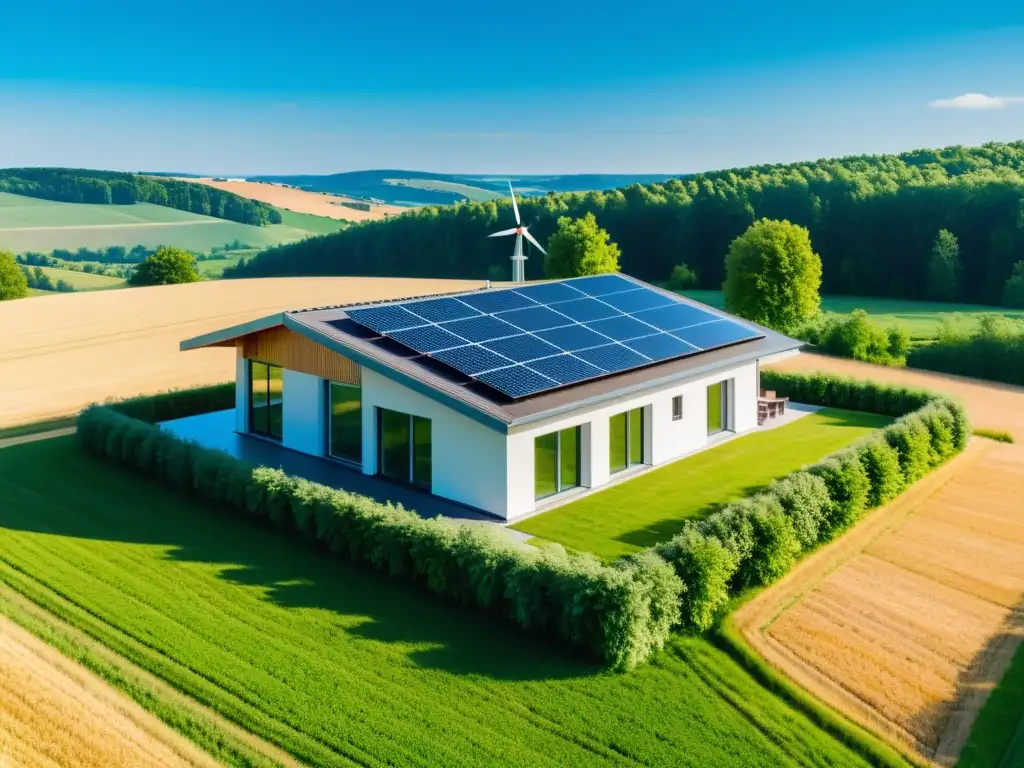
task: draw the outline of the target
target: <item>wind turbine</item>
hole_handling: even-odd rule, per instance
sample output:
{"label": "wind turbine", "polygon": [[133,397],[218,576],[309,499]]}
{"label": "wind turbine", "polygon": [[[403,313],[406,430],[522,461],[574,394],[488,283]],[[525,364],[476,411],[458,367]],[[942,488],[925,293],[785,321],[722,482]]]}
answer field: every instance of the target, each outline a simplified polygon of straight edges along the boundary
{"label": "wind turbine", "polygon": [[489,237],[495,237],[512,235],[516,236],[514,251],[512,258],[513,266],[513,283],[525,283],[524,261],[527,257],[523,255],[523,241],[524,237],[546,256],[546,252],[540,244],[529,232],[527,227],[522,226],[519,211],[511,181],[509,185],[517,227],[490,234]]}

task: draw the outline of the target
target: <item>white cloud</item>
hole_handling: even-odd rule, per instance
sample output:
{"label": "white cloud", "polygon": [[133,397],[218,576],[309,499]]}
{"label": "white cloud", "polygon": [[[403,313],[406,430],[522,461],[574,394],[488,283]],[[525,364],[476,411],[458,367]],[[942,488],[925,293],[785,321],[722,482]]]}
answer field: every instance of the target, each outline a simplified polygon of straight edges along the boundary
{"label": "white cloud", "polygon": [[933,101],[928,105],[934,108],[944,108],[978,110],[1002,109],[1015,103],[1024,103],[1024,97],[1008,96],[990,96],[978,93],[968,93],[949,99],[941,99]]}

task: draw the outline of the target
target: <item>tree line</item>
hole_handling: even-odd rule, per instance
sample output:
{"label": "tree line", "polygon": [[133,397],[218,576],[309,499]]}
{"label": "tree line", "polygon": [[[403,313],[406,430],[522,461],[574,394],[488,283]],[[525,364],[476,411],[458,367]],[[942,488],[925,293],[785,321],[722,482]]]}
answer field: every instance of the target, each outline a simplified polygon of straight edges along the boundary
{"label": "tree line", "polygon": [[281,213],[272,206],[205,185],[168,179],[148,177],[132,173],[60,168],[12,168],[0,170],[0,191],[61,202],[124,205],[146,202],[204,215],[257,226],[282,223]]}
{"label": "tree line", "polygon": [[[621,250],[621,270],[647,281],[667,281],[677,264],[687,264],[700,288],[720,288],[724,277],[724,258],[731,242],[759,218],[784,219],[807,228],[823,263],[823,292],[926,299],[930,263],[940,229],[953,233],[959,246],[959,296],[963,300],[997,304],[1015,263],[1024,258],[1024,141],[1020,142],[906,152],[900,155],[858,156],[785,165],[764,165],[688,176],[663,182],[600,192],[553,194],[520,200],[523,221],[543,244],[556,230],[559,217],[581,218],[591,212]],[[487,235],[514,222],[509,200],[427,207],[380,222],[365,222],[338,233],[274,248],[225,272],[225,277],[296,275],[361,275],[508,279],[511,274],[508,242],[487,239]],[[528,280],[544,277],[543,258],[535,251],[525,265]]]}

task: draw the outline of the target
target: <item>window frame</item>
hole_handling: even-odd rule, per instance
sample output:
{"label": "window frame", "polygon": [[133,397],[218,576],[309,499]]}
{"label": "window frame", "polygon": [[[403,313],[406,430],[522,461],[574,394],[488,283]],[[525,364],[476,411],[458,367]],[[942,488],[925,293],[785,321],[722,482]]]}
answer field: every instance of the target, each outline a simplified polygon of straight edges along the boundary
{"label": "window frame", "polygon": [[[432,494],[433,464],[433,427],[431,418],[399,411],[381,406],[376,406],[375,411],[376,420],[375,429],[377,438],[375,474],[393,482]],[[383,457],[384,445],[383,435],[384,431],[383,415],[385,411],[407,417],[408,429],[407,471],[404,480],[384,473]],[[428,464],[429,477],[426,483],[416,483],[416,426],[417,422],[427,423],[430,432]]]}
{"label": "window frame", "polygon": [[673,396],[672,401],[672,421],[679,421],[683,419],[684,415],[684,411],[683,394]]}
{"label": "window frame", "polygon": [[[641,406],[609,416],[609,473],[613,475],[641,466],[648,464],[647,447],[647,425],[646,406]],[[616,467],[612,467],[612,442],[613,432],[611,428],[611,420],[620,417],[624,417],[624,428],[623,433],[624,443],[622,447],[625,460],[625,465]],[[633,432],[634,420],[632,415],[639,411],[640,429],[640,456],[638,461],[633,461],[632,455],[633,441]]]}
{"label": "window frame", "polygon": [[[362,411],[362,389],[361,384],[353,384],[346,382],[339,382],[329,379],[324,379],[325,391],[325,444],[324,454],[331,459],[353,466],[362,467],[364,460],[364,447],[362,443],[363,426]],[[358,446],[359,458],[355,459],[333,453],[334,440],[333,405],[332,395],[335,385],[352,389],[357,391],[359,395],[359,437]]]}
{"label": "window frame", "polygon": [[[535,501],[552,498],[566,492],[583,486],[583,469],[582,462],[583,434],[582,425],[574,425],[540,435],[534,436],[534,483]],[[553,434],[555,435],[554,467],[555,471],[554,480],[555,491],[538,497],[536,490],[537,486],[536,440],[547,437]],[[563,486],[562,469],[562,440],[563,432],[575,431],[575,450],[576,484],[569,486]]]}
{"label": "window frame", "polygon": [[[278,442],[283,440],[284,421],[283,416],[283,406],[284,394],[283,379],[284,367],[257,359],[248,358],[248,387],[247,400],[248,416],[247,432],[258,437]],[[271,397],[270,385],[271,377],[271,369],[276,369],[281,371],[280,379],[282,383],[281,398],[281,406],[282,414],[280,434],[273,434],[270,417]],[[266,370],[266,376],[262,378],[263,388],[262,395],[265,402],[264,408],[266,413],[265,429],[257,428],[255,396],[254,387],[257,381],[253,374],[255,365],[263,366]]]}

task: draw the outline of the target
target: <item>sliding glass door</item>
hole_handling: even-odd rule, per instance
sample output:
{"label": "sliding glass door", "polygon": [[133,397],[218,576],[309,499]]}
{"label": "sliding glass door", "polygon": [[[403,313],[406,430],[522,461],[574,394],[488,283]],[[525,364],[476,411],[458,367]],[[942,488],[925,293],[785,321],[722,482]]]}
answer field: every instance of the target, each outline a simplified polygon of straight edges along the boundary
{"label": "sliding glass door", "polygon": [[614,473],[636,465],[644,463],[643,451],[644,435],[644,417],[643,408],[637,408],[611,417],[609,424],[609,443],[610,471]]}
{"label": "sliding glass door", "polygon": [[707,434],[710,436],[724,431],[728,426],[727,412],[728,405],[727,398],[727,382],[723,381],[707,387]]}
{"label": "sliding glass door", "polygon": [[331,456],[356,463],[362,463],[362,451],[361,388],[357,385],[329,382],[329,452]]}
{"label": "sliding glass door", "polygon": [[429,419],[390,410],[378,408],[378,473],[397,482],[413,485],[430,490],[432,482],[432,425]]}
{"label": "sliding glass door", "polygon": [[283,431],[283,371],[281,367],[252,360],[250,366],[249,431],[272,439],[281,440]]}
{"label": "sliding glass door", "polygon": [[551,433],[535,438],[535,498],[540,499],[580,485],[581,445],[581,430],[578,426]]}

